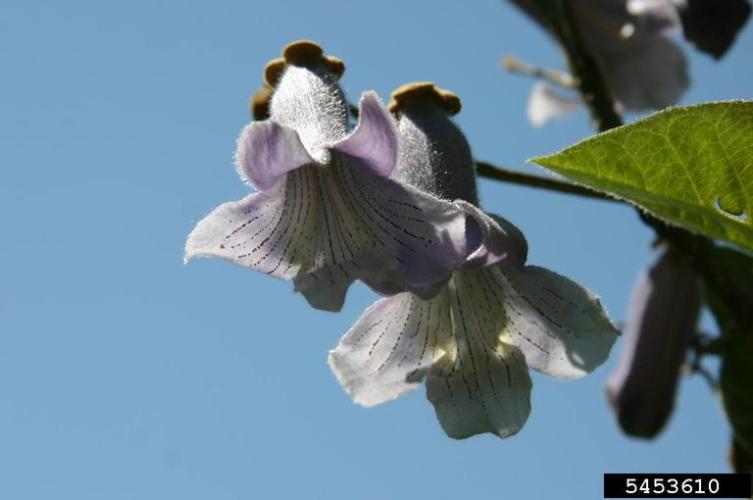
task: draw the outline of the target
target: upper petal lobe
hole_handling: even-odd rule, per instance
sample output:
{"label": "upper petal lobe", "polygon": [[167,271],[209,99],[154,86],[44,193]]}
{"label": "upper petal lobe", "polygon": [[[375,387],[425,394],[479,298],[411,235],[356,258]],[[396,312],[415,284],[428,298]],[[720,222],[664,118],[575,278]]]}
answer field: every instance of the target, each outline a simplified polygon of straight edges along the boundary
{"label": "upper petal lobe", "polygon": [[253,122],[245,127],[238,140],[236,156],[236,162],[239,173],[254,186],[261,190],[269,189],[286,173],[314,161],[306,150],[295,130],[278,124],[270,120],[261,122]]}

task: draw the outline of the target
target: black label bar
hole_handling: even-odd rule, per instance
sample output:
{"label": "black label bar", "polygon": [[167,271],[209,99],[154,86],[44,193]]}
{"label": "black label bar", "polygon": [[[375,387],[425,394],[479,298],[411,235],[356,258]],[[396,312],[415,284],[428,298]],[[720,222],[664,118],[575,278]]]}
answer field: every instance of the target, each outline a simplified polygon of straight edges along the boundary
{"label": "black label bar", "polygon": [[614,474],[606,473],[604,477],[604,498],[751,498],[751,474],[646,474],[642,473],[630,474]]}

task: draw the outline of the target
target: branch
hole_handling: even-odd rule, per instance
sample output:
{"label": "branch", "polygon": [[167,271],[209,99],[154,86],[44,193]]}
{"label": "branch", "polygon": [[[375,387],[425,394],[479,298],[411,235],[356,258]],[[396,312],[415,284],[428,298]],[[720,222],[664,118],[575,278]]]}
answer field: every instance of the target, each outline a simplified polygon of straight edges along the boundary
{"label": "branch", "polygon": [[589,49],[581,34],[570,0],[553,0],[556,14],[553,20],[552,25],[566,53],[571,72],[578,82],[580,91],[595,123],[598,130],[602,132],[622,125],[622,119],[615,109],[615,104],[608,86],[597,61]]}
{"label": "branch", "polygon": [[615,202],[620,202],[622,201],[591,189],[567,182],[552,178],[545,177],[497,167],[485,162],[476,161],[477,171],[479,176],[500,181],[567,194],[606,201]]}

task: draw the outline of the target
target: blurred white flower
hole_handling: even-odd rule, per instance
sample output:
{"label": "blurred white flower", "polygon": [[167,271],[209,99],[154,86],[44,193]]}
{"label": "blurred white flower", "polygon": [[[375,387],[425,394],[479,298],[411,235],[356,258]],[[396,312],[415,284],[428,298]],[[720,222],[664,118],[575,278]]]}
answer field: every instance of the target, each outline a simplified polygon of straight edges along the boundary
{"label": "blurred white flower", "polygon": [[528,102],[527,113],[529,121],[536,127],[540,127],[550,120],[556,118],[562,118],[578,110],[583,104],[579,96],[574,94],[571,96],[565,96],[560,93],[551,85],[544,81],[538,81],[532,87]]}

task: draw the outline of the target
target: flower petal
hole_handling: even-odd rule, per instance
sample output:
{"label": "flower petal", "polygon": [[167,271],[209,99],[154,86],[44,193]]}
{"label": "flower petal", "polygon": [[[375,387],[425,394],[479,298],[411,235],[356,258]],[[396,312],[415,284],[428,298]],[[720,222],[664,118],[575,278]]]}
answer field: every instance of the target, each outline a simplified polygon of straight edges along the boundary
{"label": "flower petal", "polygon": [[527,253],[527,243],[521,231],[510,222],[496,215],[489,215],[470,203],[463,200],[456,200],[454,203],[467,213],[471,217],[477,228],[473,230],[480,232],[478,244],[474,244],[475,250],[467,257],[466,264],[479,267],[489,266],[505,259],[520,265],[524,264]]}
{"label": "flower petal", "polygon": [[582,101],[575,97],[568,98],[560,94],[550,85],[543,81],[539,81],[533,85],[530,93],[528,102],[527,111],[528,118],[532,125],[536,127],[540,127],[544,125],[553,118],[560,118],[568,115],[574,112],[582,105]]}
{"label": "flower petal", "polygon": [[375,245],[389,248],[394,260],[393,266],[405,282],[405,288],[425,298],[433,296],[449,278],[453,270],[460,266],[473,249],[473,236],[469,235],[465,213],[452,203],[441,200],[416,189],[376,175],[362,168],[342,169],[341,175],[346,201],[372,230],[376,239]]}
{"label": "flower petal", "polygon": [[290,173],[280,182],[271,189],[250,195],[242,200],[223,204],[198,223],[187,239],[186,248],[186,261],[198,256],[215,256],[284,279],[291,279],[312,260],[311,243],[314,239],[315,221],[310,217],[316,202],[312,195],[312,170],[301,169]]}
{"label": "flower petal", "polygon": [[500,226],[507,236],[508,252],[505,261],[511,266],[523,266],[527,260],[528,250],[527,241],[522,231],[510,221],[496,214],[487,214]]}
{"label": "flower petal", "polygon": [[253,122],[246,126],[238,139],[236,157],[236,162],[239,173],[254,186],[261,190],[269,189],[286,173],[313,161],[301,141],[297,132],[290,128],[282,126],[272,121],[267,120],[262,122]]}
{"label": "flower petal", "polygon": [[676,103],[689,85],[686,60],[682,51],[677,45],[660,34],[637,34],[626,40],[604,39],[599,42],[603,45],[599,61],[604,67],[606,77],[617,98],[626,108],[635,110],[649,108],[661,108]]}
{"label": "flower petal", "polygon": [[[382,295],[394,295],[405,291],[407,287],[404,280],[396,269],[394,260],[384,248],[377,248],[372,250],[349,255],[348,260],[340,261],[329,261],[319,267],[312,268],[296,277],[294,281],[296,291],[302,293],[313,308],[337,312],[342,308],[348,288],[355,281],[360,279],[376,292]],[[343,245],[344,241],[338,234],[332,244]]]}
{"label": "flower petal", "polygon": [[442,346],[446,346],[451,334],[451,326],[448,294],[444,293],[429,301],[425,301],[409,293],[402,293],[395,296],[381,299],[367,309],[329,355],[329,363],[339,382],[356,403],[366,406],[372,406],[398,397],[416,388],[423,378],[426,370],[444,351]]}
{"label": "flower petal", "polygon": [[734,42],[738,33],[745,25],[751,13],[751,3],[747,0],[732,0],[713,2],[701,0],[687,0],[685,7],[680,9],[680,16],[682,23],[682,30],[686,40],[694,44],[698,50],[708,53],[718,60],[727,52]]}
{"label": "flower petal", "polygon": [[350,281],[360,279],[376,290],[390,294],[409,290],[426,299],[433,297],[449,278],[453,270],[461,265],[473,247],[474,236],[469,234],[464,212],[455,205],[435,198],[410,187],[379,176],[346,156],[335,155],[335,165],[321,173],[322,183],[320,199],[318,254],[315,264],[308,273],[297,278],[296,287],[313,303],[319,303],[324,295],[334,297],[339,293],[343,293]]}
{"label": "flower petal", "polygon": [[357,158],[381,177],[389,177],[395,167],[397,161],[398,147],[396,126],[392,117],[373,91],[363,92],[359,107],[359,121],[355,130],[341,141],[333,145],[333,148]]}
{"label": "flower petal", "polygon": [[475,313],[474,295],[464,284],[466,272],[455,273],[454,287],[450,286],[450,295],[457,352],[449,353],[439,360],[429,372],[427,379],[427,395],[434,407],[441,426],[450,437],[461,439],[480,433],[490,432],[504,438],[517,433],[523,426],[530,412],[530,393],[532,385],[524,356],[516,347],[499,342],[491,343],[487,335],[487,325]]}
{"label": "flower petal", "polygon": [[315,182],[311,187],[316,203],[316,211],[308,215],[314,222],[317,231],[308,244],[312,247],[313,258],[308,266],[301,271],[294,280],[296,291],[301,292],[313,307],[336,312],[342,307],[347,290],[353,281],[360,279],[380,291],[392,294],[404,291],[406,286],[395,269],[394,250],[376,241],[378,236],[361,215],[356,206],[348,199],[340,172],[351,167],[336,167],[331,165],[323,169],[315,169]]}
{"label": "flower petal", "polygon": [[357,278],[386,295],[410,290],[427,299],[433,297],[449,278],[453,270],[462,264],[478,238],[466,226],[466,214],[456,206],[376,174],[352,157],[334,151],[331,164],[324,166],[310,164],[289,172],[274,186],[241,201],[223,205],[199,223],[189,237],[186,248],[186,260],[196,256],[216,256],[250,268],[295,281],[295,286],[315,308],[335,311],[341,309],[348,286]]}
{"label": "flower petal", "polygon": [[619,333],[612,324],[598,297],[571,280],[543,268],[532,266],[521,268],[499,265],[486,269],[483,279],[486,296],[506,311],[508,320],[502,336],[502,341],[516,346],[523,352],[530,367],[549,375],[562,378],[578,378],[592,371],[605,361]]}
{"label": "flower petal", "polygon": [[[678,3],[685,1],[683,0],[627,0],[626,2],[622,2],[627,13],[634,17],[630,20],[642,29],[648,29],[654,31],[662,31],[671,32],[671,30],[679,25],[678,12]],[[624,11],[620,13],[624,16]]]}

